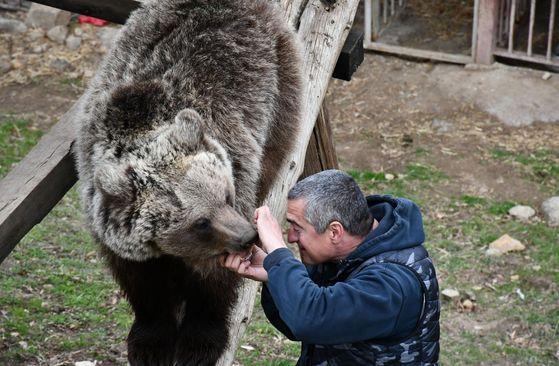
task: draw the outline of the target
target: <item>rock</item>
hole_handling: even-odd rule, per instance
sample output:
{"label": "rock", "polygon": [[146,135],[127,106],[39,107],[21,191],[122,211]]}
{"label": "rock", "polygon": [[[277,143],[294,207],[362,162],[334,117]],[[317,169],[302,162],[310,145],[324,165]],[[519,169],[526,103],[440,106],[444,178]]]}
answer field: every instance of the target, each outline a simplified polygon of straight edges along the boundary
{"label": "rock", "polygon": [[555,196],[543,202],[542,207],[542,211],[548,223],[551,227],[559,226],[559,196]]}
{"label": "rock", "polygon": [[12,69],[17,70],[23,68],[23,66],[24,66],[22,62],[16,59],[15,59],[11,61],[11,65]]}
{"label": "rock", "polygon": [[74,69],[74,68],[71,63],[67,60],[61,58],[57,58],[51,62],[50,66],[56,70],[60,72],[70,71]]}
{"label": "rock", "polygon": [[0,62],[0,75],[5,74],[12,70],[12,66],[11,62],[7,60],[1,59]]}
{"label": "rock", "polygon": [[27,34],[28,38],[32,41],[36,41],[44,37],[45,37],[46,33],[44,30],[40,29],[33,29]]}
{"label": "rock", "polygon": [[44,53],[49,48],[47,44],[41,44],[43,45],[38,45],[33,47],[32,50],[33,53],[38,54]]}
{"label": "rock", "polygon": [[454,129],[454,125],[450,122],[443,120],[438,119],[434,119],[432,122],[432,128],[436,129],[438,133],[446,133],[450,132]]}
{"label": "rock", "polygon": [[119,28],[107,27],[105,27],[98,30],[97,34],[100,39],[103,46],[108,50],[111,48],[120,30]]}
{"label": "rock", "polygon": [[452,300],[453,299],[457,299],[460,295],[459,291],[455,290],[457,289],[453,289],[447,288],[449,289],[445,289],[440,293],[442,294],[444,298]]}
{"label": "rock", "polygon": [[69,22],[71,18],[71,14],[70,12],[47,6],[39,4],[33,3],[30,8],[27,15],[26,23],[30,26],[36,28],[40,28],[47,31],[57,26],[61,25],[66,26]]}
{"label": "rock", "polygon": [[60,25],[62,26],[58,26],[54,27],[47,32],[47,37],[51,40],[60,44],[63,44],[68,34],[68,29],[66,26]]}
{"label": "rock", "polygon": [[528,206],[518,205],[513,207],[508,211],[509,215],[510,215],[520,220],[526,221],[527,220],[535,215],[535,210]]}
{"label": "rock", "polygon": [[18,20],[2,18],[0,16],[0,33],[23,33],[27,31],[27,26],[22,22]]}
{"label": "rock", "polygon": [[78,27],[76,27],[73,32],[74,35],[78,37],[81,37],[83,34],[84,33],[82,29]]}
{"label": "rock", "polygon": [[81,44],[82,38],[71,35],[67,37],[66,42],[66,46],[71,50],[78,50]]}
{"label": "rock", "polygon": [[552,77],[551,73],[550,72],[546,72],[542,75],[542,79],[547,81],[548,80]]}
{"label": "rock", "polygon": [[485,252],[487,256],[499,256],[503,254],[500,250],[490,248],[488,249]]}
{"label": "rock", "polygon": [[474,292],[472,291],[466,291],[464,295],[465,299],[471,300],[472,301],[476,301],[476,296]]}
{"label": "rock", "polygon": [[385,174],[385,178],[387,181],[391,181],[395,179],[395,176],[393,174],[387,173]]}
{"label": "rock", "polygon": [[475,306],[473,302],[471,300],[467,299],[462,302],[462,307],[466,310],[471,311],[473,310]]}
{"label": "rock", "polygon": [[97,361],[79,361],[74,363],[74,366],[95,366],[97,365]]}
{"label": "rock", "polygon": [[507,233],[498,239],[493,242],[489,245],[489,249],[486,252],[487,255],[494,256],[503,254],[512,251],[521,251],[525,249],[525,246],[519,241],[511,237]]}

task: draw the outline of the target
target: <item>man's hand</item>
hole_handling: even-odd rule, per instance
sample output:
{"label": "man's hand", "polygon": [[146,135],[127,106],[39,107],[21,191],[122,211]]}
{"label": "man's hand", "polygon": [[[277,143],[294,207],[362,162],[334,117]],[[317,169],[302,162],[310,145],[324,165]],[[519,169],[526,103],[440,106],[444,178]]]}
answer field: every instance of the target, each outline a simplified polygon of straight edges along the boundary
{"label": "man's hand", "polygon": [[254,216],[254,223],[256,224],[260,242],[262,243],[262,247],[266,253],[270,253],[275,250],[280,248],[284,248],[287,246],[284,242],[282,231],[280,225],[272,214],[268,206],[263,206],[256,209]]}
{"label": "man's hand", "polygon": [[256,246],[253,246],[251,253],[243,258],[242,254],[235,253],[229,254],[225,257],[224,256],[221,264],[226,268],[237,273],[243,277],[262,282],[268,282],[268,275],[266,271],[263,267],[263,261],[267,254],[260,248]]}

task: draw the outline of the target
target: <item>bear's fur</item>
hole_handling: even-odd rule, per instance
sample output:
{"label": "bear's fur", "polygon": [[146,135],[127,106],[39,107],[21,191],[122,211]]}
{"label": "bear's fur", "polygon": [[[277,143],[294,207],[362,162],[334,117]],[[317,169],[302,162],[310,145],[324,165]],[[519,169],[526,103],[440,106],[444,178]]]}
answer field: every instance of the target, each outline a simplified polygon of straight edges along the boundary
{"label": "bear's fur", "polygon": [[147,2],[131,16],[86,92],[76,150],[83,202],[92,234],[99,243],[115,278],[131,304],[136,317],[128,338],[128,357],[131,365],[214,365],[228,344],[228,317],[235,302],[239,278],[217,264],[222,254],[248,250],[257,236],[251,224],[253,211],[266,195],[293,141],[300,118],[300,68],[295,39],[273,2],[264,0],[165,0]]}

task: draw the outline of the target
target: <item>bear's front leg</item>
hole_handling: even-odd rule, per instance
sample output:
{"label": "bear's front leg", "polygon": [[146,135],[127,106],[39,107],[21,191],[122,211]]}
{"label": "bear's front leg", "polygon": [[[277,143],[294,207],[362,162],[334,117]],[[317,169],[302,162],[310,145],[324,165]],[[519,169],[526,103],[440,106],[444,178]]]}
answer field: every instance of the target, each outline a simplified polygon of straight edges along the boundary
{"label": "bear's front leg", "polygon": [[160,319],[154,318],[147,320],[139,320],[137,317],[131,328],[127,341],[128,345],[128,359],[131,366],[173,366],[175,343],[177,332],[176,325],[173,319]]}
{"label": "bear's front leg", "polygon": [[186,283],[184,315],[180,325],[175,351],[175,365],[180,366],[214,366],[227,348],[229,339],[229,316],[237,298],[237,290],[240,283],[240,277],[224,269],[213,277],[192,279]]}
{"label": "bear's front leg", "polygon": [[209,321],[207,320],[200,322],[189,322],[180,327],[175,353],[175,366],[214,366],[226,348],[228,343],[228,330],[226,325],[222,322]]}
{"label": "bear's front leg", "polygon": [[184,290],[183,282],[186,276],[186,270],[183,262],[179,259],[167,256],[152,259],[142,262],[132,261],[121,258],[105,247],[104,254],[115,278],[125,294],[135,314],[135,320],[130,331],[127,341],[128,345],[128,358],[131,366],[172,366],[175,352],[175,347],[178,331],[177,315],[181,307]]}

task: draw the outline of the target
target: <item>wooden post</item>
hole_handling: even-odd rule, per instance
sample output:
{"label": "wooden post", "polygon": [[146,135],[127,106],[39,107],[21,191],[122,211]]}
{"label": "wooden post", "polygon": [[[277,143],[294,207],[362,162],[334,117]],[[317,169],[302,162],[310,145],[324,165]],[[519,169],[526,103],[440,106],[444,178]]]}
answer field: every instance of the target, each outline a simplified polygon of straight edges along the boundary
{"label": "wooden post", "polygon": [[73,157],[71,153],[75,130],[74,119],[81,103],[77,102],[48,133],[39,142],[29,154],[0,181],[0,264],[22,238],[37,224],[44,218],[74,184],[78,180]]}
{"label": "wooden post", "polygon": [[500,0],[479,0],[479,9],[477,27],[473,32],[477,32],[477,41],[475,45],[475,63],[484,64],[492,64],[494,60],[494,49],[496,42],[496,38],[499,8]]}
{"label": "wooden post", "polygon": [[[283,221],[287,205],[286,197],[289,190],[296,182],[303,171],[305,156],[327,89],[328,85],[339,55],[352,25],[360,0],[338,0],[334,6],[328,8],[319,0],[282,0],[281,3],[291,24],[299,24],[298,34],[303,50],[302,74],[306,80],[302,98],[303,105],[301,128],[297,137],[294,150],[287,158],[287,163],[279,169],[279,180],[275,183],[265,201],[277,218]],[[247,281],[237,305],[233,312],[234,316],[230,325],[230,347],[219,362],[217,366],[226,366],[232,363],[237,345],[251,316],[257,285],[252,281]]]}
{"label": "wooden post", "polygon": [[304,168],[300,179],[303,179],[308,176],[321,171],[329,169],[338,169],[339,166],[335,150],[331,127],[329,119],[329,114],[325,103],[323,103],[307,149]]}

